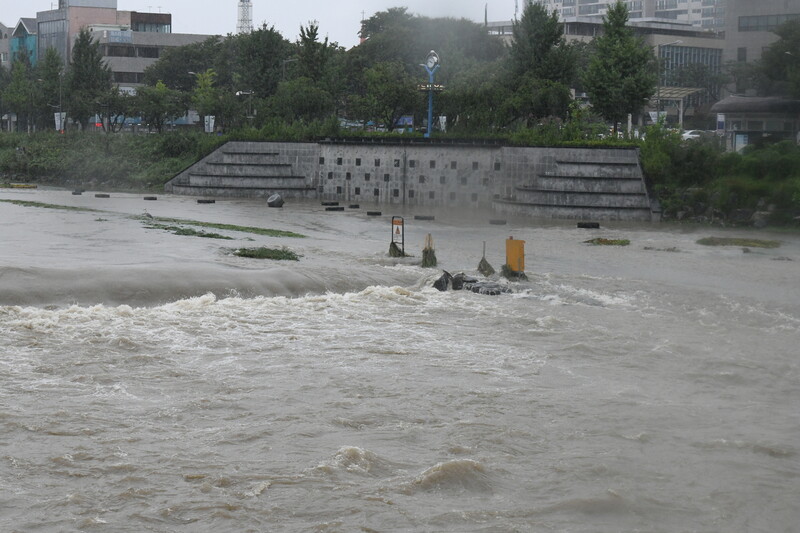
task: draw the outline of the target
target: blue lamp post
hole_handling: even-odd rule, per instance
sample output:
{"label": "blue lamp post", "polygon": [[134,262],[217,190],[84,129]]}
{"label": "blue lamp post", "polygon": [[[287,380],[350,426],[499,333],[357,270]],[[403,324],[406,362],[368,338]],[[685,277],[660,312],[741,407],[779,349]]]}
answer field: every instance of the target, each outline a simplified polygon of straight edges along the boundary
{"label": "blue lamp post", "polygon": [[433,106],[434,82],[434,77],[440,66],[438,54],[432,50],[428,55],[425,64],[421,65],[425,68],[429,76],[429,85],[428,90],[429,94],[428,109],[428,126],[424,137],[429,139],[433,128]]}

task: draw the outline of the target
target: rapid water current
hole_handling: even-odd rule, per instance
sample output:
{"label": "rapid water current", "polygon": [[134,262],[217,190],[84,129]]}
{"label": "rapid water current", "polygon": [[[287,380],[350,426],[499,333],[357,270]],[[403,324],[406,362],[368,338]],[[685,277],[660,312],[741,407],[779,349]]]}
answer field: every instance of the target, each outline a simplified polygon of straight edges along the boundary
{"label": "rapid water current", "polygon": [[[107,200],[55,190],[3,191],[0,199],[98,210],[67,210],[0,202],[0,531],[234,532],[797,532],[800,515],[800,234],[661,225],[604,225],[600,230],[581,230],[573,223],[509,219],[506,226],[489,225],[490,213],[439,211],[434,221],[417,221],[413,215],[435,213],[382,207],[384,217],[367,217],[366,208],[331,214],[317,204],[291,203],[278,211],[257,200],[229,200],[201,206],[195,199],[164,196],[151,203],[136,195],[114,194]],[[442,270],[475,274],[486,242],[486,259],[497,269],[504,261],[505,238],[525,239],[527,282],[510,283],[513,293],[494,297],[430,288]],[[273,237],[226,229],[206,229],[232,237],[232,241],[177,235],[135,216],[151,216],[294,231],[306,238]],[[295,263],[233,257],[233,248],[263,246],[286,247],[302,256]],[[775,249],[700,246],[696,241],[705,236],[763,238],[782,241]],[[390,215],[406,216],[406,259],[389,259]],[[425,235],[432,234],[440,269],[418,267]],[[583,242],[594,237],[631,239],[630,247],[592,246]]]}

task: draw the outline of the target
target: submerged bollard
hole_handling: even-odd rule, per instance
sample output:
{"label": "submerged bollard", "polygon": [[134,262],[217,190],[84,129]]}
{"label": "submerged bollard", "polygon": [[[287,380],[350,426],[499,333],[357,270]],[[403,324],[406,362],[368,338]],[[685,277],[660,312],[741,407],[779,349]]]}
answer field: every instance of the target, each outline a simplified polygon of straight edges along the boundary
{"label": "submerged bollard", "polygon": [[432,235],[428,234],[426,237],[425,246],[422,253],[422,262],[421,266],[424,268],[429,268],[437,266],[437,260],[434,249],[433,244]]}

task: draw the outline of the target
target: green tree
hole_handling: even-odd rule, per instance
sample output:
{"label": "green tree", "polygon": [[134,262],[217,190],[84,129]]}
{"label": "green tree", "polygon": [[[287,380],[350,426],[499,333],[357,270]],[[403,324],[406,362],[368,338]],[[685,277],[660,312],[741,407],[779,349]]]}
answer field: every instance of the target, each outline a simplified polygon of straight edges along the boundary
{"label": "green tree", "polygon": [[584,84],[593,107],[597,113],[613,123],[614,132],[616,135],[618,123],[624,120],[628,114],[635,114],[641,111],[648,100],[654,94],[657,80],[654,65],[654,55],[642,39],[634,36],[632,29],[626,26],[628,19],[628,10],[624,3],[617,1],[615,5],[610,6],[603,20],[603,34],[595,40],[596,51],[584,78]]}
{"label": "green tree", "polygon": [[38,94],[39,96],[37,103],[38,111],[39,116],[44,117],[41,125],[45,127],[55,127],[54,118],[54,113],[63,107],[63,62],[61,57],[55,49],[50,46],[46,51],[36,70]]}
{"label": "green tree", "polygon": [[99,115],[103,128],[106,133],[117,133],[124,127],[126,118],[131,116],[136,112],[134,103],[135,98],[129,94],[121,92],[117,86],[112,86],[108,91],[100,96],[97,100],[100,107]]}
{"label": "green tree", "polygon": [[266,98],[274,94],[283,76],[284,60],[291,56],[293,51],[293,45],[276,30],[265,25],[260,28],[248,34],[239,35],[231,39],[226,52],[231,54],[229,60],[235,67],[233,85],[234,91],[253,91],[255,96],[262,98]]}
{"label": "green tree", "polygon": [[140,87],[137,92],[134,108],[145,120],[150,130],[155,129],[158,133],[162,132],[164,127],[168,121],[173,120],[183,115],[188,107],[184,93],[168,88],[164,83],[159,81],[155,86]]}
{"label": "green tree", "polygon": [[308,27],[301,27],[298,45],[298,56],[299,68],[303,77],[311,79],[314,83],[320,82],[326,70],[331,53],[327,36],[321,43],[319,40],[319,26],[314,23],[309,23]]}
{"label": "green tree", "polygon": [[548,80],[566,85],[573,79],[576,59],[573,49],[564,40],[563,24],[559,22],[557,12],[548,13],[543,5],[536,3],[528,3],[519,21],[514,22],[510,56],[512,67],[512,73],[517,80],[530,75],[534,79]]}
{"label": "green tree", "polygon": [[677,80],[678,85],[683,87],[702,88],[706,90],[707,100],[715,101],[719,100],[722,87],[726,85],[730,80],[728,76],[721,72],[715,72],[712,68],[707,65],[699,63],[693,63],[679,68],[677,72]]}
{"label": "green tree", "polygon": [[90,117],[101,111],[98,100],[108,93],[111,87],[111,70],[104,62],[99,42],[94,41],[91,32],[85,28],[80,30],[73,47],[72,60],[67,78],[70,112],[73,118],[79,121],[83,129],[87,128]]}
{"label": "green tree", "polygon": [[[6,97],[6,92],[11,80],[11,78],[9,70],[2,66],[0,66],[0,118],[9,112],[9,106]],[[3,132],[4,127],[2,119],[0,119],[0,132]]]}
{"label": "green tree", "polygon": [[766,77],[778,83],[776,92],[796,98],[800,98],[800,18],[786,22],[773,32],[780,38],[775,42],[763,53],[761,61],[761,70]]}
{"label": "green tree", "polygon": [[418,105],[420,100],[415,84],[400,62],[386,62],[377,64],[365,72],[367,91],[364,107],[370,118],[382,123],[391,130],[399,118],[405,114],[412,113]]}
{"label": "green tree", "polygon": [[484,133],[497,131],[508,125],[513,118],[508,103],[512,100],[513,93],[507,82],[509,76],[506,70],[507,65],[505,61],[478,63],[470,69],[459,72],[439,98],[442,113],[448,117],[448,129],[472,133]]}
{"label": "green tree", "polygon": [[333,97],[309,78],[297,78],[280,84],[276,93],[269,101],[270,114],[282,119],[285,123],[292,123],[299,120],[309,122],[326,118],[333,114]]}
{"label": "green tree", "polygon": [[215,86],[216,73],[214,69],[207,69],[206,71],[196,74],[196,85],[191,96],[191,104],[201,117],[201,122],[203,122],[205,116],[212,115],[216,115],[220,105],[220,92]]}
{"label": "green tree", "polygon": [[[230,76],[220,75],[220,69],[215,67],[220,63],[224,64],[226,60],[222,59],[224,46],[220,37],[212,37],[202,42],[165,49],[159,60],[144,70],[144,84],[155,86],[157,82],[161,81],[170,88],[188,92],[192,90],[196,81],[194,73],[202,73],[213,67],[217,75],[217,85],[230,85]],[[222,72],[230,71],[232,67],[226,67]]]}
{"label": "green tree", "polygon": [[536,3],[528,3],[520,20],[514,23],[510,58],[512,82],[515,90],[508,104],[514,115],[522,119],[530,126],[541,118],[551,116],[563,118],[567,115],[572,96],[568,85],[574,77],[576,58],[572,47],[566,43],[563,34],[563,25],[559,22],[557,12],[548,13],[543,5]]}
{"label": "green tree", "polygon": [[22,124],[20,118],[25,117],[25,122],[28,129],[32,128],[34,89],[29,63],[21,60],[16,60],[12,65],[9,82],[4,93],[4,100],[9,108],[18,115],[17,126],[18,130]]}

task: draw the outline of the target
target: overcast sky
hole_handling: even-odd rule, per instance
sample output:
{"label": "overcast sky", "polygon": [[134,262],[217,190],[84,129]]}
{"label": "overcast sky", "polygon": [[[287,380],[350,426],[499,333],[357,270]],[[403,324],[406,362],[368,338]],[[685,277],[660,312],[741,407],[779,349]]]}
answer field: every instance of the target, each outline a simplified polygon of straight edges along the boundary
{"label": "overcast sky", "polygon": [[[258,27],[266,22],[268,26],[273,26],[286,38],[292,41],[296,40],[301,25],[305,25],[312,20],[318,21],[322,35],[348,48],[357,44],[362,12],[368,18],[376,12],[392,7],[407,7],[410,13],[434,17],[448,16],[484,22],[484,8],[488,4],[488,20],[512,20],[515,9],[515,0],[331,0],[327,1],[311,0],[251,0],[253,25]],[[239,0],[118,0],[118,9],[127,11],[154,12],[164,12],[173,14],[173,33],[214,34],[225,35],[236,31]],[[11,0],[1,0],[4,7],[0,7],[0,22],[13,27],[21,17],[35,17],[36,12],[52,9],[58,4],[57,0],[30,0],[23,2]],[[519,0],[521,10],[525,0]]]}

